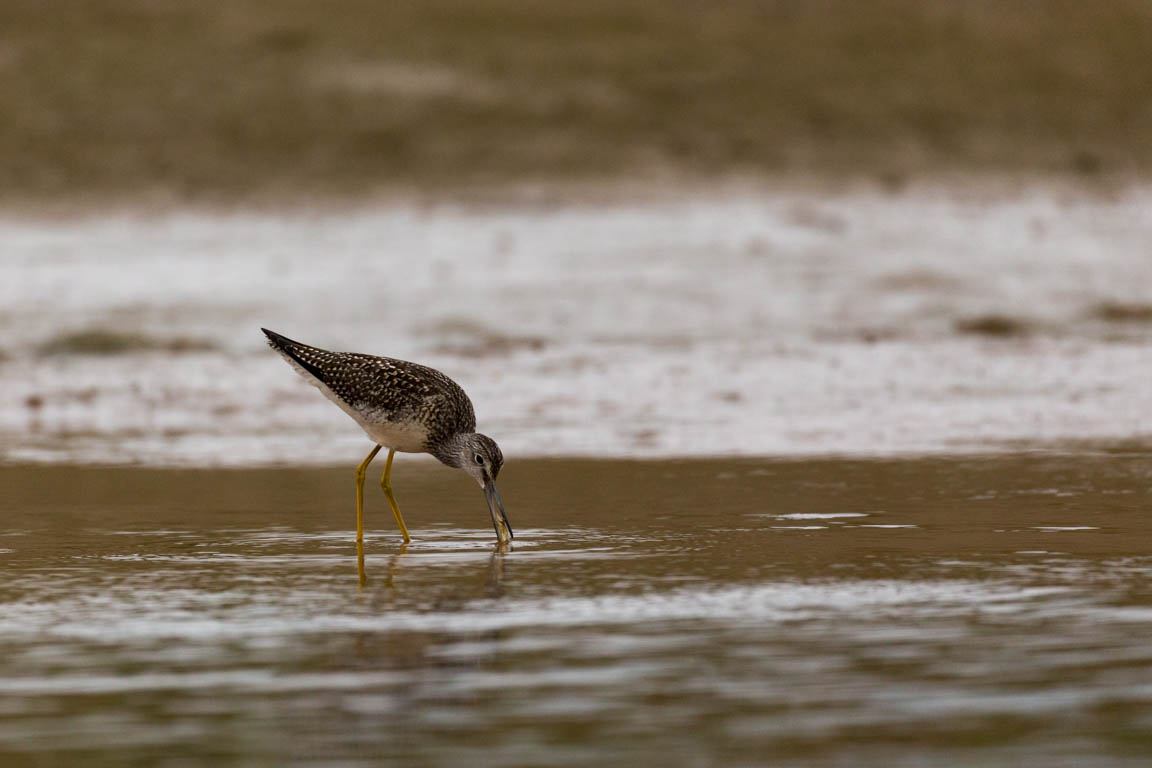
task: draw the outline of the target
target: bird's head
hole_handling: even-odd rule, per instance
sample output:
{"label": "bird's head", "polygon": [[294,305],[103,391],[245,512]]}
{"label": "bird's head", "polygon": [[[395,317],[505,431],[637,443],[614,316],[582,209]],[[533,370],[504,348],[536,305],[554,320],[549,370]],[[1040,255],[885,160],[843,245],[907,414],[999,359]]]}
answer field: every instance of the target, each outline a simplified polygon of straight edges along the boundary
{"label": "bird's head", "polygon": [[474,433],[467,436],[460,444],[459,466],[483,487],[485,483],[485,476],[495,480],[498,475],[503,464],[503,456],[496,442],[487,436],[479,433]]}
{"label": "bird's head", "polygon": [[484,491],[498,539],[502,543],[506,543],[514,537],[506,516],[495,482],[503,464],[503,456],[496,442],[484,434],[474,433],[465,437],[460,443],[459,467],[476,480]]}

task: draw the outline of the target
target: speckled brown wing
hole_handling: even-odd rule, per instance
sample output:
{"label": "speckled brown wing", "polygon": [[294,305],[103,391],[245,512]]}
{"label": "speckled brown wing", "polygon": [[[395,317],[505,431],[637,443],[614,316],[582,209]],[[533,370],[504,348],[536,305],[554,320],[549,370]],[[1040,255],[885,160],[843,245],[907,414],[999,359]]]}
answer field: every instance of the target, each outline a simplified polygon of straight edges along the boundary
{"label": "speckled brown wing", "polygon": [[475,428],[475,417],[472,403],[461,387],[440,371],[408,361],[356,353],[335,352],[303,344],[263,328],[272,348],[280,352],[304,375],[313,377],[342,402],[342,406],[363,423],[383,425],[391,423],[420,423],[427,429],[427,446],[435,445],[460,432],[472,432]]}

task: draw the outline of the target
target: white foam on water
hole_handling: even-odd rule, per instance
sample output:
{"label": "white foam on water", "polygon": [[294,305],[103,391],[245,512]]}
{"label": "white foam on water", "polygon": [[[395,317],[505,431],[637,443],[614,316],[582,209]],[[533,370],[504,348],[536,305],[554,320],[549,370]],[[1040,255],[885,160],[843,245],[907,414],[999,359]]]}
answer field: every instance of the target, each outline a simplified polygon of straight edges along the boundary
{"label": "white foam on water", "polygon": [[806,520],[865,517],[869,516],[868,513],[856,513],[847,512],[843,513],[790,513],[774,515],[776,519],[799,520]]}
{"label": "white foam on water", "polygon": [[1089,526],[1038,526],[1033,529],[1048,532],[1081,531],[1096,530],[1100,530],[1099,527]]}

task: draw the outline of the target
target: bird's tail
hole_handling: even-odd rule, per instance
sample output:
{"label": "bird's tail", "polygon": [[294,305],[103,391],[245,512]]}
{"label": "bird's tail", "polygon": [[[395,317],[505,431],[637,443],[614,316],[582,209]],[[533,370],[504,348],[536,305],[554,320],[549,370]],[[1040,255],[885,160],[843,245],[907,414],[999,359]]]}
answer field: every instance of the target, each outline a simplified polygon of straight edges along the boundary
{"label": "bird's tail", "polygon": [[265,328],[260,328],[268,340],[269,345],[278,352],[292,365],[303,373],[309,374],[321,381],[325,381],[323,368],[317,364],[332,353],[295,341],[275,332]]}

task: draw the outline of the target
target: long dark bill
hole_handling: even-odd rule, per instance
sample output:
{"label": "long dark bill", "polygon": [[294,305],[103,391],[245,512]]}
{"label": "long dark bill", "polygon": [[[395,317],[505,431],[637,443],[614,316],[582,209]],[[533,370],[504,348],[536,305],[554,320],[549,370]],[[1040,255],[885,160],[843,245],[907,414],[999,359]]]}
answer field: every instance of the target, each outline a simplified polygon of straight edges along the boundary
{"label": "long dark bill", "polygon": [[483,488],[498,541],[503,544],[510,542],[515,537],[507,518],[502,502],[495,484],[491,477],[485,472]]}

